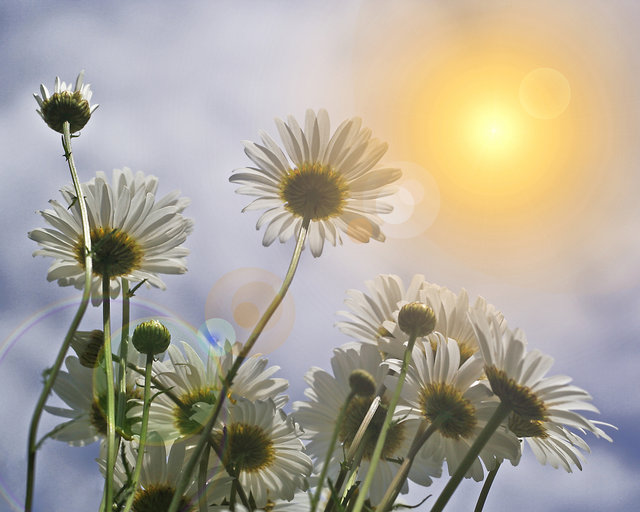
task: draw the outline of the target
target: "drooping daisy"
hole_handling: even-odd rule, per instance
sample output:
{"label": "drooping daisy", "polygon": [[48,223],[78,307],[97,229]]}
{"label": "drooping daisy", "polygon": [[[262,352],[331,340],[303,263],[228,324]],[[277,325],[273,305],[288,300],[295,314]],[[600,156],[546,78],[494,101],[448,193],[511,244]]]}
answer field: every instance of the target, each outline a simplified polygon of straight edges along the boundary
{"label": "drooping daisy", "polygon": [[[132,511],[137,512],[167,512],[177,486],[190,455],[184,443],[175,442],[171,445],[168,455],[164,443],[150,442],[145,447],[140,477],[133,501]],[[211,512],[217,508],[213,504],[222,502],[227,499],[231,490],[231,479],[216,459],[212,457],[208,468],[206,489],[199,489],[198,484],[198,476],[196,471],[188,484],[178,506],[179,512],[195,512],[199,510],[198,501],[201,498],[205,499]],[[114,471],[114,479],[117,486],[116,501],[122,504],[126,501],[129,481],[127,475],[132,473],[136,463],[137,449],[132,447],[132,443],[127,443],[124,448],[125,462],[121,455],[117,460]],[[102,457],[97,461],[103,474],[106,466],[106,459]]]}
{"label": "drooping daisy", "polygon": [[401,177],[400,169],[380,167],[377,163],[386,151],[387,145],[371,137],[371,130],[362,127],[359,117],[345,120],[331,136],[328,113],[320,109],[317,114],[307,109],[304,131],[291,115],[286,122],[276,118],[276,124],[288,157],[268,134],[261,132],[262,144],[244,141],[245,152],[256,166],[239,169],[230,177],[230,181],[242,185],[236,192],[259,197],[242,210],[267,209],[257,221],[257,229],[267,225],[262,244],[268,246],[277,238],[283,243],[300,231],[304,218],[310,219],[308,239],[312,254],[317,257],[322,253],[325,238],[334,245],[342,242],[338,229],[361,242],[372,240],[384,241],[378,214],[391,212],[391,206],[377,199],[394,193],[394,188],[387,186]]}
{"label": "drooping daisy", "polygon": [[588,411],[598,413],[598,409],[590,402],[592,397],[584,390],[571,384],[571,378],[564,376],[545,377],[553,362],[553,358],[536,350],[528,352],[523,332],[518,329],[513,331],[498,323],[497,318],[474,312],[471,317],[478,338],[488,384],[497,397],[511,409],[508,421],[509,428],[519,437],[525,438],[538,459],[542,464],[549,463],[555,467],[561,466],[570,472],[572,463],[581,469],[582,450],[588,451],[588,445],[569,428],[573,428],[583,434],[587,431],[611,441],[610,437],[592,421],[575,411]]}
{"label": "drooping daisy", "polygon": [[222,457],[223,464],[232,473],[238,475],[238,481],[247,494],[252,496],[258,508],[265,507],[269,501],[282,500],[292,500],[296,492],[306,488],[306,481],[312,470],[312,461],[305,453],[299,430],[294,424],[291,418],[287,418],[271,399],[252,401],[240,397],[236,402],[228,404],[226,417],[219,419],[212,435]]}
{"label": "drooping daisy", "polygon": [[[334,376],[319,368],[312,368],[304,378],[311,387],[304,390],[308,401],[294,402],[294,416],[305,432],[305,438],[309,439],[307,450],[317,463],[323,465],[340,411],[351,391],[350,377],[357,369],[369,373],[378,387],[384,380],[388,370],[381,365],[382,360],[378,349],[372,345],[356,345],[352,344],[335,349],[331,363]],[[405,415],[396,410],[368,496],[373,504],[379,503],[399,466],[399,459],[408,452],[415,430],[406,420]],[[355,396],[350,400],[330,464],[328,478],[335,482],[340,466],[374,398],[373,394],[369,396]],[[366,475],[378,436],[385,418],[391,392],[387,390],[362,442],[365,444],[359,475]],[[431,481],[430,476],[440,475],[440,464],[416,464],[409,475],[412,480],[427,486]],[[405,482],[403,494],[409,490]]]}
{"label": "drooping daisy", "polygon": [[420,299],[420,291],[424,283],[424,277],[420,275],[415,275],[406,289],[401,278],[395,275],[378,275],[373,280],[365,282],[369,294],[353,289],[347,290],[347,297],[344,302],[352,311],[341,311],[337,313],[348,320],[337,322],[336,326],[343,332],[362,342],[379,346],[381,350],[388,352],[389,345],[393,342],[391,338],[392,334],[384,326],[385,322],[394,321],[394,315],[399,309],[398,303],[413,302]]}
{"label": "drooping daisy", "polygon": [[[149,431],[156,431],[166,442],[180,437],[190,437],[192,442],[197,442],[197,436],[200,432],[215,404],[222,385],[221,379],[225,377],[236,359],[240,345],[226,343],[222,354],[210,351],[205,365],[195,350],[187,342],[182,342],[184,354],[174,344],[167,349],[168,360],[164,362],[154,361],[153,371],[158,383],[171,391],[171,396],[167,393],[158,395],[151,404],[149,419]],[[281,394],[289,386],[286,379],[271,377],[279,370],[278,366],[267,367],[268,360],[252,354],[240,367],[229,392],[229,400],[233,402],[241,397],[251,400],[264,400],[272,398],[280,409],[287,401],[287,397]],[[141,415],[143,402],[139,401],[130,411],[130,416]],[[182,407],[173,400],[172,395],[181,402]]]}
{"label": "drooping daisy", "polygon": [[[180,246],[192,230],[194,222],[182,216],[182,212],[189,203],[189,199],[179,197],[179,192],[175,191],[156,201],[155,194],[158,181],[155,176],[146,176],[140,171],[134,175],[128,167],[121,170],[115,168],[111,184],[104,173],[98,172],[95,178],[81,185],[86,199],[90,227],[93,258],[93,269],[92,300],[95,306],[101,300],[101,280],[104,275],[109,276],[112,299],[118,295],[122,277],[135,282],[145,280],[150,285],[163,289],[165,285],[157,274],[180,274],[186,271],[185,258],[189,250]],[[72,285],[79,289],[84,285],[84,248],[79,207],[72,188],[67,186],[60,190],[64,200],[64,204],[51,200],[52,209],[39,212],[52,227],[35,229],[28,235],[42,247],[33,254],[53,257],[54,261],[49,269],[47,277],[49,281],[57,280],[60,286]]]}
{"label": "drooping daisy", "polygon": [[[67,371],[60,371],[52,390],[68,405],[69,409],[52,406],[45,406],[45,410],[54,415],[70,419],[55,428],[50,438],[66,442],[73,446],[84,446],[106,438],[107,383],[104,369],[99,365],[95,370],[82,365],[79,359],[74,356],[68,356],[65,361]],[[136,387],[136,380],[140,376],[132,372],[127,372],[127,399],[142,399],[142,390]],[[136,350],[131,346],[129,360],[133,362],[140,362],[140,357]],[[124,431],[130,434],[133,418],[125,422]],[[81,335],[86,333],[77,333]]]}
{"label": "drooping daisy", "polygon": [[[471,357],[460,365],[461,355],[456,340],[444,338],[443,334],[437,333],[428,341],[419,341],[414,348],[412,360],[402,392],[403,401],[397,409],[406,415],[408,422],[419,424],[425,422],[428,427],[440,417],[444,419],[424,445],[416,460],[445,458],[450,476],[456,470],[473,442],[484,427],[498,405],[497,401],[485,387],[476,383],[481,376],[483,363],[479,357]],[[496,431],[467,472],[466,477],[479,481],[483,479],[482,459],[487,467],[492,467],[496,459],[517,459],[520,451],[518,439],[503,426]],[[399,369],[400,361],[390,362],[392,368]],[[389,377],[390,388],[395,377]]]}
{"label": "drooping daisy", "polygon": [[83,84],[84,76],[84,70],[77,77],[74,89],[71,83],[67,84],[56,77],[53,94],[50,94],[44,83],[40,85],[41,95],[33,94],[40,108],[36,110],[48,126],[59,133],[63,133],[63,125],[66,120],[70,123],[70,133],[75,133],[84,127],[97,107],[97,104],[89,105],[92,94],[89,84]]}

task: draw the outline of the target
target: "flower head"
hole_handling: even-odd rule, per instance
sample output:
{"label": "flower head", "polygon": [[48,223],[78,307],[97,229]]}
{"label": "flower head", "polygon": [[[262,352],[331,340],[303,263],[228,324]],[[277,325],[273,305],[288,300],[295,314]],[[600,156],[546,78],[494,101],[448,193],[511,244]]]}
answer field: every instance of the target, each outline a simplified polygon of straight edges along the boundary
{"label": "flower head", "polygon": [[[149,285],[164,289],[165,285],[157,274],[180,274],[186,271],[185,258],[189,251],[181,246],[193,227],[193,222],[180,214],[189,203],[188,198],[181,198],[177,191],[156,200],[157,178],[138,172],[134,175],[129,168],[114,169],[111,184],[104,173],[98,172],[95,178],[81,185],[87,206],[91,237],[93,267],[92,302],[99,305],[101,298],[101,279],[106,276],[110,279],[111,297],[115,298],[119,294],[121,278],[126,278],[132,281],[145,281]],[[47,276],[49,281],[57,280],[60,286],[72,285],[80,289],[84,283],[84,246],[79,207],[72,188],[68,186],[60,190],[66,205],[54,200],[49,201],[53,209],[39,212],[52,227],[34,229],[28,236],[42,247],[33,254],[54,257]]]}
{"label": "flower head", "polygon": [[[149,431],[155,431],[167,442],[181,437],[186,438],[195,443],[217,400],[221,387],[222,378],[226,376],[237,356],[239,344],[233,345],[226,343],[222,355],[210,350],[204,363],[196,351],[189,344],[182,342],[183,352],[173,344],[167,350],[168,360],[164,362],[154,361],[153,370],[158,383],[165,389],[171,390],[171,396],[167,393],[159,394],[150,406]],[[283,407],[288,398],[281,394],[288,386],[286,379],[270,377],[280,368],[276,366],[267,367],[268,360],[253,354],[242,364],[229,391],[229,401],[234,402],[242,397],[251,400],[262,400],[273,398],[278,406]],[[140,416],[142,412],[142,402],[138,400],[136,405],[130,410],[130,416]],[[176,397],[181,405],[177,404],[172,397]]]}
{"label": "flower head", "polygon": [[[328,450],[340,411],[351,393],[351,378],[355,371],[364,371],[372,377],[377,387],[383,382],[387,373],[387,367],[381,366],[382,358],[375,345],[349,344],[334,350],[332,361],[333,376],[319,368],[312,368],[304,378],[311,387],[305,390],[307,401],[294,402],[294,417],[301,425],[309,442],[306,447],[311,456],[322,464]],[[406,415],[396,409],[370,489],[368,498],[375,504],[379,503],[398,468],[397,460],[406,455],[416,429],[406,421]],[[358,431],[375,397],[375,392],[367,396],[357,394],[349,400],[330,463],[328,477],[335,482],[344,454],[352,448]],[[369,424],[359,447],[363,454],[359,472],[361,476],[367,474],[371,457],[385,418],[392,393],[388,390],[382,395],[380,404]],[[439,462],[424,462],[413,466],[408,478],[427,486],[431,481],[429,477],[440,474],[441,466]],[[405,493],[409,490],[406,483],[401,491]]]}
{"label": "flower head", "polygon": [[544,464],[548,462],[555,467],[562,466],[569,472],[572,463],[581,469],[580,460],[582,456],[580,449],[588,451],[588,447],[582,439],[568,428],[572,428],[583,434],[588,431],[611,442],[610,437],[598,426],[599,422],[592,421],[576,411],[600,412],[591,402],[591,396],[584,390],[571,384],[571,378],[564,376],[545,377],[553,362],[553,358],[536,350],[527,351],[524,333],[518,329],[513,331],[504,325],[500,325],[496,318],[475,312],[470,315],[478,338],[488,384],[495,395],[512,410],[508,419],[509,428],[519,437],[526,439],[539,461]]}
{"label": "flower head", "polygon": [[97,104],[89,105],[92,94],[89,84],[83,84],[84,71],[81,71],[76,80],[74,89],[71,83],[67,84],[56,77],[53,94],[41,83],[40,88],[41,95],[33,94],[39,106],[38,113],[50,128],[62,134],[64,122],[70,122],[70,133],[75,133],[84,127],[97,107]]}
{"label": "flower head", "polygon": [[371,137],[370,130],[362,127],[359,117],[344,121],[330,137],[329,115],[323,109],[316,113],[307,109],[304,131],[291,115],[286,122],[276,118],[277,127],[288,157],[268,134],[261,132],[262,144],[244,141],[246,155],[254,162],[255,167],[239,169],[230,177],[230,181],[242,185],[236,192],[259,197],[242,210],[267,209],[257,221],[257,229],[267,225],[262,244],[268,247],[277,237],[282,243],[300,231],[304,219],[310,220],[309,243],[314,257],[322,253],[325,238],[335,245],[342,242],[338,229],[362,243],[372,239],[384,241],[378,214],[391,212],[392,207],[377,200],[394,192],[389,185],[402,175],[399,169],[379,167],[377,163],[386,151],[387,145]]}

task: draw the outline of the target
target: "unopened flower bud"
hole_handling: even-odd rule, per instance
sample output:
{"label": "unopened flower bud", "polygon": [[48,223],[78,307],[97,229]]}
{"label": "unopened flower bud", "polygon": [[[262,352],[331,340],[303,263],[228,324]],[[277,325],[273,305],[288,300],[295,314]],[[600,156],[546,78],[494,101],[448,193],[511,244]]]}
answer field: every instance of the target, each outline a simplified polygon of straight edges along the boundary
{"label": "unopened flower bud", "polygon": [[436,322],[435,314],[431,308],[425,304],[418,302],[413,302],[405,305],[400,309],[398,316],[398,325],[403,332],[409,335],[414,335],[418,337],[426,336],[434,330]]}
{"label": "unopened flower bud", "polygon": [[71,341],[71,346],[77,355],[81,365],[88,368],[96,368],[100,361],[100,356],[104,343],[104,334],[102,330],[97,330],[90,331],[80,331],[76,332]]}
{"label": "unopened flower bud", "polygon": [[92,114],[98,106],[89,104],[92,94],[89,84],[83,84],[84,71],[78,75],[74,89],[71,83],[67,84],[56,77],[53,94],[50,94],[47,88],[41,84],[40,89],[41,95],[33,94],[39,105],[38,113],[50,128],[62,134],[64,122],[70,122],[70,133],[75,133],[84,127],[89,120]]}
{"label": "unopened flower bud", "polygon": [[147,354],[156,355],[166,351],[170,344],[171,336],[168,330],[163,324],[156,320],[151,320],[139,324],[134,331],[132,338],[132,342],[134,346],[140,353]]}
{"label": "unopened flower bud", "polygon": [[365,370],[361,369],[356,369],[349,375],[349,382],[351,389],[356,395],[368,397],[374,394],[376,390],[376,384],[371,374]]}

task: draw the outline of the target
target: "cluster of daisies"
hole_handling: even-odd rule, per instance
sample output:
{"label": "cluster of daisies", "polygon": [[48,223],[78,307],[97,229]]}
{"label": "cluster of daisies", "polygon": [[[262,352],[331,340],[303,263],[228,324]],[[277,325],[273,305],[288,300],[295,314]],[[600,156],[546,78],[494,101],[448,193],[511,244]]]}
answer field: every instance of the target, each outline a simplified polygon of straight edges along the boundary
{"label": "cluster of daisies", "polygon": [[[67,407],[45,406],[48,412],[66,419],[47,436],[78,446],[101,442],[98,464],[103,474],[114,477],[113,510],[155,511],[176,510],[294,511],[352,509],[356,495],[370,507],[388,510],[399,494],[408,492],[407,480],[426,486],[446,468],[451,476],[462,467],[464,476],[478,481],[506,460],[517,466],[525,439],[539,462],[568,470],[579,467],[588,447],[582,437],[587,431],[610,440],[599,424],[578,411],[597,412],[589,395],[562,376],[547,377],[553,359],[529,348],[522,330],[511,330],[498,310],[481,298],[471,304],[465,290],[457,294],[415,275],[407,287],[396,275],[380,275],[367,284],[367,291],[349,290],[338,328],[355,340],[334,350],[330,372],[314,367],[306,374],[306,400],[288,404],[286,379],[274,376],[279,369],[257,354],[247,358],[241,343],[225,342],[223,346],[170,344],[168,333],[160,348],[149,348],[167,329],[143,323],[133,333],[133,344],[114,361],[115,374],[126,369],[117,409],[124,411],[116,432],[117,458],[110,463],[107,414],[110,386],[103,347],[106,331],[75,331],[71,344],[77,355],[68,357],[52,388]],[[331,134],[327,112],[308,110],[302,128],[293,117],[276,121],[284,151],[267,133],[261,133],[261,143],[245,142],[245,152],[255,166],[237,170],[229,180],[241,186],[237,192],[257,197],[244,210],[264,209],[256,227],[265,227],[263,245],[296,237],[300,245],[307,242],[314,257],[322,253],[325,240],[334,245],[342,242],[340,231],[361,242],[384,241],[379,215],[392,210],[381,198],[393,193],[400,170],[378,164],[386,149],[357,118],[346,120]],[[87,211],[93,263],[92,302],[104,306],[134,282],[165,288],[158,274],[185,273],[187,250],[181,246],[194,227],[182,214],[189,202],[177,192],[156,199],[157,178],[125,169],[114,171],[111,180],[102,172],[80,186]],[[35,229],[28,235],[42,247],[34,253],[54,258],[47,278],[64,286],[84,287],[85,253],[80,203],[73,187],[62,188],[62,202],[51,200],[51,208],[40,213],[51,227]],[[74,88],[57,80],[53,95],[42,86],[38,112],[52,129],[78,131],[97,107],[89,105],[91,92],[80,76]],[[493,434],[478,444],[490,425]],[[198,458],[196,471],[186,470]],[[467,460],[472,446],[478,453]]]}

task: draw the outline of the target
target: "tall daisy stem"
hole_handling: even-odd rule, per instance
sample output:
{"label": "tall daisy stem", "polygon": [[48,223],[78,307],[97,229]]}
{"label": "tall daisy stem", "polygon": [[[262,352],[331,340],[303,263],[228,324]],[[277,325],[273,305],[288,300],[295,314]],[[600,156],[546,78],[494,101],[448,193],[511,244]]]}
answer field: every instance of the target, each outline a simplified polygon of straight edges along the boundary
{"label": "tall daisy stem", "polygon": [[390,510],[394,502],[401,490],[407,478],[415,458],[421,448],[435,431],[437,431],[440,425],[444,420],[443,416],[439,416],[425,429],[426,424],[422,423],[420,428],[417,433],[408,452],[403,461],[401,466],[387,490],[376,510],[383,512]]}
{"label": "tall daisy stem", "polygon": [[485,503],[489,492],[494,481],[501,464],[502,463],[497,463],[494,469],[490,470],[486,478],[484,483],[480,494],[478,498],[474,512],[482,512]]}
{"label": "tall daisy stem", "polygon": [[256,325],[234,362],[231,368],[223,380],[223,384],[213,412],[207,423],[204,427],[193,453],[184,469],[167,512],[176,512],[182,495],[208,440],[213,427],[221,410],[234,378],[244,360],[248,355],[268,322],[284,298],[295,275],[310,223],[310,218],[304,217],[302,224],[288,269],[280,289]]}
{"label": "tall daisy stem", "polygon": [[37,432],[40,419],[47,399],[55,382],[72,340],[84,315],[90,299],[92,279],[92,263],[90,229],[86,205],[72,154],[70,127],[69,122],[64,122],[62,142],[67,162],[69,167],[80,212],[84,244],[84,285],[82,297],[76,313],[72,321],[53,365],[47,374],[43,388],[35,408],[31,421],[28,440],[27,477],[26,485],[25,512],[31,512],[33,504],[33,496],[35,485],[35,474],[37,443]]}
{"label": "tall daisy stem", "polygon": [[316,489],[311,501],[311,512],[315,512],[319,501],[322,489],[328,470],[330,461],[333,453],[340,429],[344,420],[348,406],[355,394],[352,390],[347,397],[339,412],[332,435],[322,469],[318,481]]}
{"label": "tall daisy stem", "polygon": [[413,332],[409,338],[404,354],[402,365],[394,393],[389,404],[386,416],[374,449],[371,459],[368,471],[352,512],[360,512],[363,507],[373,480],[377,466],[382,454],[388,431],[393,420],[393,414],[398,403],[409,365],[411,360],[413,348],[417,335]]}
{"label": "tall daisy stem", "polygon": [[104,500],[104,508],[105,512],[111,511],[113,499],[113,478],[116,455],[115,403],[115,391],[113,369],[113,363],[111,343],[110,296],[110,279],[108,273],[104,272],[102,283],[103,321],[105,366],[105,374],[107,386],[107,407],[106,416],[107,438],[107,461],[105,475]]}
{"label": "tall daisy stem", "polygon": [[147,354],[145,369],[145,380],[143,410],[139,444],[135,467],[131,482],[131,491],[127,499],[124,512],[129,512],[133,504],[143,464],[144,454],[147,436],[148,421],[149,417],[150,401],[151,375],[153,360],[153,354]]}
{"label": "tall daisy stem", "polygon": [[[124,426],[126,407],[126,399],[127,385],[126,370],[128,359],[129,337],[130,307],[130,300],[128,283],[128,279],[122,278],[122,322],[121,337],[119,349],[119,355],[116,361],[118,364],[118,373],[117,375],[118,389],[116,404],[115,426],[123,431]],[[118,451],[118,446],[116,446],[116,454]]]}
{"label": "tall daisy stem", "polygon": [[438,512],[442,511],[464,476],[479,454],[482,449],[496,430],[508,415],[511,409],[501,401],[497,408],[470,448],[453,475],[448,482],[433,506],[430,512]]}

